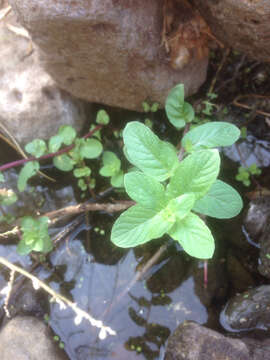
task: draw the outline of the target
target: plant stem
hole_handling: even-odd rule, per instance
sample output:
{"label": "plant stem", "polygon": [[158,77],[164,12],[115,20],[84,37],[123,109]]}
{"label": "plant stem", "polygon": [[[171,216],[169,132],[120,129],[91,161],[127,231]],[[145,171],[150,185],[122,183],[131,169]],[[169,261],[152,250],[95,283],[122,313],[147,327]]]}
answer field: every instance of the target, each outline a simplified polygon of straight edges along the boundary
{"label": "plant stem", "polygon": [[[0,166],[0,171],[4,171],[10,168],[14,168],[15,167],[20,166],[30,161],[38,161],[51,158],[55,156],[58,156],[70,151],[70,150],[74,148],[74,144],[71,145],[66,147],[56,152],[52,153],[46,154],[38,158],[34,157],[30,157],[26,159],[17,160],[13,162],[8,163],[4,165]],[[85,139],[90,137],[96,132],[100,130],[103,126],[104,125],[97,125],[95,128],[85,135],[82,137]]]}

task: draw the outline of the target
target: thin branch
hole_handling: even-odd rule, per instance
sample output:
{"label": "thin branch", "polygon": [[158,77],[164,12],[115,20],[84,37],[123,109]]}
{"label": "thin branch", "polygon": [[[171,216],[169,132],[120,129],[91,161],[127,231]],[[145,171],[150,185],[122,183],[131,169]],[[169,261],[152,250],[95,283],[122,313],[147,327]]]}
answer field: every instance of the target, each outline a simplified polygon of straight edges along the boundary
{"label": "thin branch", "polygon": [[53,297],[51,298],[60,305],[60,309],[64,309],[68,306],[73,309],[76,314],[74,321],[77,325],[84,319],[88,320],[91,324],[91,325],[96,327],[100,329],[99,336],[100,339],[104,339],[107,335],[107,334],[112,335],[116,335],[115,331],[109,327],[104,325],[102,321],[94,319],[90,314],[83,310],[78,307],[77,304],[72,302],[62,295],[56,292],[46,284],[35,276],[20,267],[13,264],[4,258],[0,256],[0,263],[9,268],[13,272],[18,272],[32,281],[34,288],[40,287]]}

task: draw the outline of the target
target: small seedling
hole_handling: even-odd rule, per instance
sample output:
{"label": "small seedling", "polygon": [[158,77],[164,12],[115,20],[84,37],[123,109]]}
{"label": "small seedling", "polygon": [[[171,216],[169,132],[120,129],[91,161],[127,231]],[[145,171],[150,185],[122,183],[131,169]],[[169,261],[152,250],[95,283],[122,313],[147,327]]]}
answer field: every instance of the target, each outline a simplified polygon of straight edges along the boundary
{"label": "small seedling", "polygon": [[[240,132],[238,128],[231,124],[223,122],[214,122],[201,125],[190,131],[184,136],[181,143],[186,152],[185,158],[179,162],[177,151],[173,144],[160,140],[151,130],[141,123],[135,121],[126,125],[123,134],[126,158],[138,169],[123,176],[126,193],[137,203],[127,210],[117,219],[112,228],[111,239],[114,244],[124,248],[133,247],[161,237],[166,233],[181,244],[183,248],[189,255],[203,259],[211,258],[214,251],[214,240],[210,230],[198,214],[210,216],[221,219],[235,216],[242,210],[242,201],[240,195],[229,185],[217,179],[220,168],[220,159],[219,152],[216,148],[222,146],[230,146],[239,138]],[[178,85],[170,93],[166,102],[166,112],[171,123],[178,129],[184,126],[194,118],[194,111],[190,105],[184,101],[184,90],[182,85]]]}

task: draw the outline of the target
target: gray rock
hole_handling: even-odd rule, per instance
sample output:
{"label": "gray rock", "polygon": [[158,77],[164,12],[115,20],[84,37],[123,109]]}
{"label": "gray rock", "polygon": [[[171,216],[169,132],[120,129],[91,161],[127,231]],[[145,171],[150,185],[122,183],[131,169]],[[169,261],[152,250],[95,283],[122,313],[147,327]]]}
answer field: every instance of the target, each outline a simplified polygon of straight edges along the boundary
{"label": "gray rock", "polygon": [[269,302],[270,296],[270,285],[265,285],[252,289],[248,290],[241,294],[230,299],[220,316],[221,323],[226,330],[231,331],[239,331],[257,329],[266,329],[270,327],[270,306]]}
{"label": "gray rock", "polygon": [[236,360],[234,359],[243,360],[252,360],[248,347],[241,340],[229,338],[222,335],[215,331],[206,328],[194,322],[186,321],[180,325],[169,338],[166,349],[165,360]]}
{"label": "gray rock", "polygon": [[196,7],[197,6],[209,25],[214,35],[228,46],[245,53],[255,59],[262,61],[268,62],[270,58],[270,39],[269,35],[270,31],[270,24],[269,20],[270,16],[270,4],[269,0],[252,1],[248,0],[234,1],[236,0],[192,0]]}
{"label": "gray rock", "polygon": [[247,230],[252,240],[259,240],[260,252],[260,257],[258,269],[260,273],[270,279],[270,196],[265,196],[255,200],[250,203],[249,209],[245,218],[244,223]]}
{"label": "gray rock", "polygon": [[74,98],[64,91],[59,89],[53,79],[41,67],[37,52],[35,48],[30,53],[31,45],[31,39],[11,31],[10,25],[20,27],[16,22],[14,13],[11,12],[4,20],[0,21],[0,121],[5,127],[22,145],[36,138],[48,138],[56,133],[60,125],[67,124],[74,126],[77,130],[81,129],[86,119],[84,104],[79,100]]}
{"label": "gray rock", "polygon": [[87,1],[83,0],[71,1],[62,1],[48,0],[44,2],[37,0],[9,0],[21,23],[30,33],[34,42],[39,46],[43,64],[48,71],[62,88],[76,96],[92,102],[97,102],[128,109],[142,111],[142,102],[146,100],[159,102],[163,105],[170,89],[179,82],[184,83],[186,96],[193,94],[205,80],[208,61],[207,56],[200,59],[193,56],[190,62],[181,70],[175,70],[170,67],[168,55],[161,43],[163,16],[162,12],[163,0],[150,1],[104,0]]}
{"label": "gray rock", "polygon": [[9,360],[13,359],[20,360],[46,360],[50,359],[57,360],[61,360],[68,359],[66,355],[57,346],[53,341],[52,336],[48,331],[48,329],[44,322],[32,317],[16,317],[9,321],[5,327],[0,331],[0,346],[1,360]]}

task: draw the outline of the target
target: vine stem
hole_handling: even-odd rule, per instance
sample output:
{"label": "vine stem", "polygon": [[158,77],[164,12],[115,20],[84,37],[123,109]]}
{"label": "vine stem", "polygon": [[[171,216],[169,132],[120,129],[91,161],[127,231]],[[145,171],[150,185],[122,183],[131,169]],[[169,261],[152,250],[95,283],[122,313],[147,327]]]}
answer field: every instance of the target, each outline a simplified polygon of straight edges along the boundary
{"label": "vine stem", "polygon": [[107,334],[112,335],[116,335],[115,331],[109,327],[104,325],[102,321],[94,318],[88,313],[77,306],[77,304],[69,300],[64,296],[56,292],[50,287],[42,281],[35,276],[20,267],[13,264],[4,258],[0,256],[0,263],[10,269],[12,273],[17,272],[21,274],[32,281],[34,289],[36,289],[39,287],[46,291],[50,295],[52,296],[52,299],[58,303],[60,307],[60,309],[64,309],[68,306],[73,309],[76,315],[74,322],[77,324],[79,324],[83,318],[87,320],[91,323],[91,325],[96,327],[100,329],[99,337],[102,341],[102,339],[106,338]]}
{"label": "vine stem", "polygon": [[[38,161],[51,158],[55,156],[58,156],[63,154],[64,153],[68,152],[73,149],[75,145],[73,144],[71,145],[66,147],[56,152],[52,153],[46,154],[38,158],[36,157],[30,157],[26,159],[17,160],[0,166],[0,172],[12,168],[23,165],[24,164],[31,161]],[[96,127],[85,135],[82,137],[85,139],[90,137],[96,132],[100,130],[103,126],[104,125],[97,125]]]}

